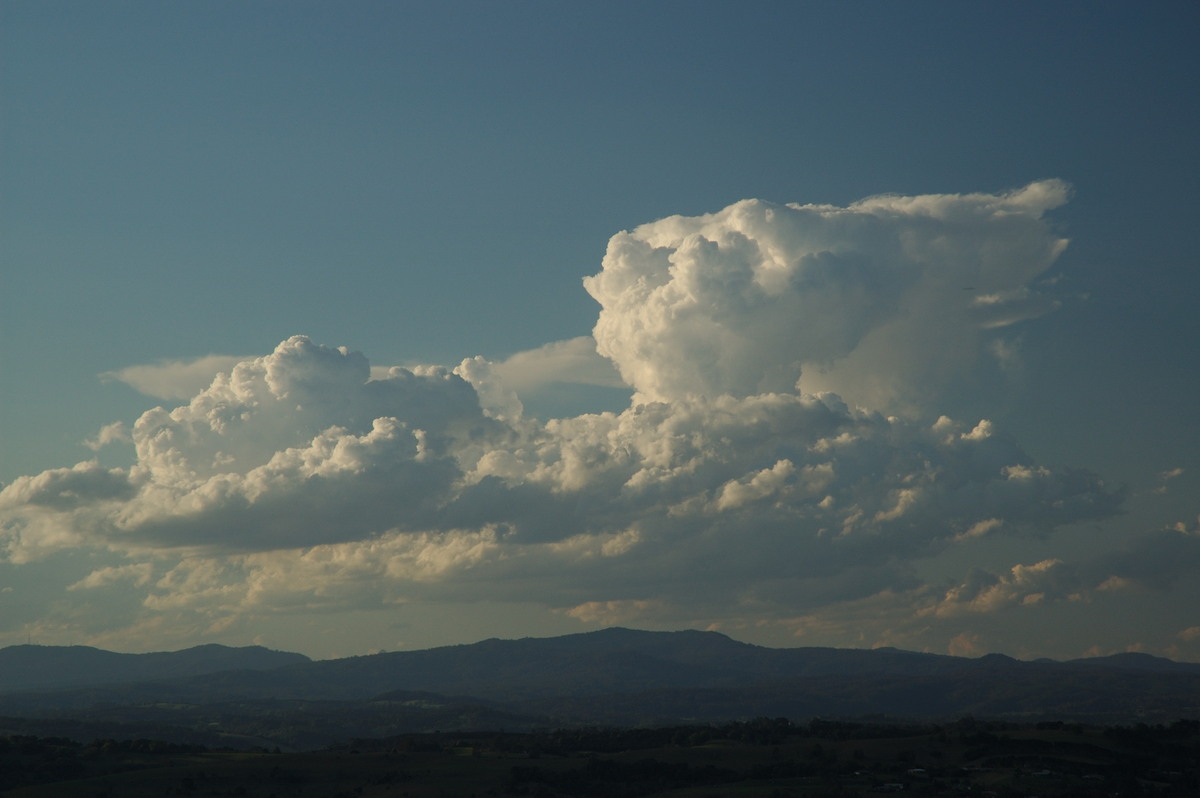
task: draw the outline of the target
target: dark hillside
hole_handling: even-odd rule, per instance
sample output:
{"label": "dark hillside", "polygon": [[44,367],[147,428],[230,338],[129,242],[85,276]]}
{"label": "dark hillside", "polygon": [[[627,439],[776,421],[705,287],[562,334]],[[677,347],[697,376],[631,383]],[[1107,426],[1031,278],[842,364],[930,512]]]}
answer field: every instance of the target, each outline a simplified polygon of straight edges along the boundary
{"label": "dark hillside", "polygon": [[319,694],[332,698],[364,698],[393,689],[424,690],[438,693],[478,696],[500,701],[624,693],[665,688],[737,687],[761,681],[829,675],[841,676],[883,674],[930,675],[955,671],[971,661],[960,658],[887,649],[871,650],[820,648],[773,649],[741,643],[715,632],[651,632],[614,628],[601,631],[553,638],[491,639],[472,644],[309,663],[286,668],[273,676],[277,688],[293,694]]}
{"label": "dark hillside", "polygon": [[561,726],[715,723],[759,717],[802,719],[881,716],[938,721],[962,717],[1107,723],[1158,723],[1200,715],[1200,666],[1131,654],[1069,662],[1021,661],[997,653],[974,659],[900,651],[817,648],[772,649],[740,643],[714,632],[655,632],[612,629],[547,639],[487,640],[475,644],[320,661],[279,652],[206,646],[172,654],[121,655],[85,648],[16,647],[0,651],[0,674],[16,685],[0,695],[0,716],[18,718],[155,728],[155,735],[184,742],[215,731],[224,739],[298,747],[346,737],[440,730],[528,729]]}
{"label": "dark hillside", "polygon": [[85,646],[62,647],[31,645],[19,645],[0,649],[0,692],[135,682],[177,678],[228,670],[268,670],[311,661],[303,654],[275,651],[258,646],[236,648],[211,644],[174,652],[159,652],[140,654],[115,653]]}

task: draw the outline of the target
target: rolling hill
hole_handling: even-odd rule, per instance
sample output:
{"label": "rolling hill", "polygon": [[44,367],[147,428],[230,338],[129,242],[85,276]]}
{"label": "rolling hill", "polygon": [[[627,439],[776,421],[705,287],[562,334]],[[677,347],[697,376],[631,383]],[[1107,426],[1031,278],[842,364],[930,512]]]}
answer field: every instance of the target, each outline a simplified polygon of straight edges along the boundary
{"label": "rolling hill", "polygon": [[1200,716],[1200,665],[1135,654],[1070,661],[1021,661],[997,654],[973,659],[888,649],[768,648],[738,642],[712,631],[651,632],[615,628],[553,638],[491,639],[473,644],[318,661],[285,652],[205,646],[174,653],[120,654],[81,647],[17,646],[0,650],[0,717],[0,728],[50,728],[64,737],[75,723],[78,736],[137,736],[149,728],[160,738],[223,740],[232,747],[277,744],[296,749],[352,738],[434,730],[527,729],[559,726],[712,723],[758,717],[888,717],[940,721],[969,715],[992,718],[1082,720],[1104,723],[1153,722]]}

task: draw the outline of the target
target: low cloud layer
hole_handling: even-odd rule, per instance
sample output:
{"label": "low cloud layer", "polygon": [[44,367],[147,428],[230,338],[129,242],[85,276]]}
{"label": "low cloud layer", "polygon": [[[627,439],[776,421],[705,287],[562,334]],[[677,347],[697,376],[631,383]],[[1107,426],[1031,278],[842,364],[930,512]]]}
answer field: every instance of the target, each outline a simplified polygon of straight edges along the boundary
{"label": "low cloud layer", "polygon": [[[0,492],[5,568],[19,568],[87,551],[96,562],[64,583],[70,596],[139,595],[138,605],[87,628],[96,636],[121,624],[151,629],[168,617],[212,633],[265,614],[370,609],[413,602],[485,600],[536,603],[585,622],[744,624],[760,621],[813,628],[823,607],[850,607],[886,596],[922,597],[909,613],[926,625],[1072,595],[1102,581],[1051,560],[1016,566],[1006,573],[975,572],[940,592],[922,584],[913,564],[997,535],[1045,539],[1056,527],[1118,513],[1124,493],[1088,471],[1046,468],[985,418],[948,418],[935,400],[997,349],[997,331],[1055,308],[1034,284],[1065,245],[1041,216],[1067,198],[1064,184],[1048,180],[1008,194],[872,198],[845,208],[741,202],[713,215],[669,218],[613,237],[599,273],[584,282],[602,308],[593,334],[492,364],[474,357],[453,368],[372,369],[363,354],[293,336],[265,356],[239,360],[176,408],[151,408],[130,427],[109,426],[91,445],[133,445],[136,460],[130,468],[106,468],[93,461],[18,479]],[[553,379],[611,387],[615,375],[594,346],[636,392],[625,411],[540,420],[522,413],[521,393]]]}

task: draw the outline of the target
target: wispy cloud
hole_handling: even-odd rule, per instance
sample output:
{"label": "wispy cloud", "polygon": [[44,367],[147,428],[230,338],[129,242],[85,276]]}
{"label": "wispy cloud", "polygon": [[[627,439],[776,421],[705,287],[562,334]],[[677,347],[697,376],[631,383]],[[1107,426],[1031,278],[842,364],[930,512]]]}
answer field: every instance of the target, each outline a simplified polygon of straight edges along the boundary
{"label": "wispy cloud", "polygon": [[588,335],[567,340],[552,342],[536,349],[523,351],[511,356],[494,366],[496,373],[518,394],[534,391],[547,384],[558,382],[614,388],[627,388],[611,361],[598,354],[594,340]]}
{"label": "wispy cloud", "polygon": [[155,398],[171,400],[189,399],[207,387],[219,373],[230,371],[235,365],[250,357],[211,354],[203,357],[187,360],[164,360],[153,364],[133,365],[115,371],[105,372],[100,375],[102,380],[123,382],[141,393]]}
{"label": "wispy cloud", "polygon": [[103,426],[95,437],[84,441],[84,445],[93,451],[97,451],[111,444],[118,443],[129,443],[132,439],[129,431],[124,422],[115,422]]}

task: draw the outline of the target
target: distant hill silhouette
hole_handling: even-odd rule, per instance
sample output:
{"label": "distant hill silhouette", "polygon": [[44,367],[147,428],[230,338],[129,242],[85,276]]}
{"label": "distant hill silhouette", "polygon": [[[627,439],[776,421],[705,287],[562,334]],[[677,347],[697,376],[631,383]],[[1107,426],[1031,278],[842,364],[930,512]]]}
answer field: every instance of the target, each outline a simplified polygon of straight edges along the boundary
{"label": "distant hill silhouette", "polygon": [[964,716],[1095,721],[1100,723],[1157,722],[1200,716],[1200,666],[1135,653],[1068,661],[1021,661],[997,653],[974,659],[889,649],[864,650],[811,647],[776,649],[741,643],[713,631],[651,632],[615,628],[551,638],[491,639],[472,644],[318,661],[285,652],[205,646],[174,653],[119,654],[81,647],[18,646],[0,650],[0,715],[65,722],[123,724],[161,729],[224,734],[243,744],[269,742],[302,747],[340,739],[442,729],[515,729],[592,724],[622,725],[720,722],[766,716],[791,718],[885,716],[908,719],[951,719]]}
{"label": "distant hill silhouette", "polygon": [[1126,652],[1100,657],[1070,660],[1067,664],[1088,667],[1097,667],[1115,669],[1155,672],[1196,673],[1200,672],[1200,664],[1194,663],[1180,663],[1169,659],[1138,652]]}
{"label": "distant hill silhouette", "polygon": [[0,691],[7,691],[100,685],[176,678],[229,670],[269,670],[311,660],[302,654],[275,651],[258,646],[236,648],[213,644],[207,644],[180,651],[137,654],[116,653],[85,646],[67,646],[17,645],[0,649]]}
{"label": "distant hill silhouette", "polygon": [[316,662],[289,668],[277,674],[278,684],[293,686],[305,694],[324,691],[330,698],[366,697],[394,688],[476,696],[505,701],[565,696],[587,696],[661,689],[737,687],[767,680],[828,675],[937,674],[963,667],[969,660],[941,655],[921,654],[893,649],[867,650],[824,648],[773,649],[737,642],[720,633],[699,631],[653,632],[611,628],[599,631],[550,638],[490,639],[473,644]]}

